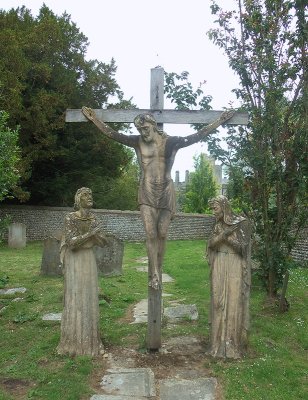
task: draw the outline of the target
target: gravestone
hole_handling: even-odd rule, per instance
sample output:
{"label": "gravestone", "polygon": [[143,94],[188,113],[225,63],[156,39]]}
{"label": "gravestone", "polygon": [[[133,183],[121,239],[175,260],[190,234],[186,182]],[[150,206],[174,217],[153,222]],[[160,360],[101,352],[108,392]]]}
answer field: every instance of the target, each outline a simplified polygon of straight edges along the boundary
{"label": "gravestone", "polygon": [[8,244],[9,248],[24,248],[26,245],[26,228],[25,224],[16,222],[9,225]]}
{"label": "gravestone", "polygon": [[124,243],[120,240],[114,236],[109,235],[111,236],[107,236],[107,240],[108,240],[107,244],[103,247],[94,246],[93,250],[95,255],[99,274],[106,276],[113,276],[122,275],[122,268],[124,249]]}
{"label": "gravestone", "polygon": [[63,273],[62,266],[60,260],[60,240],[55,237],[49,237],[44,240],[43,252],[41,266],[41,274],[48,276],[61,276]]}

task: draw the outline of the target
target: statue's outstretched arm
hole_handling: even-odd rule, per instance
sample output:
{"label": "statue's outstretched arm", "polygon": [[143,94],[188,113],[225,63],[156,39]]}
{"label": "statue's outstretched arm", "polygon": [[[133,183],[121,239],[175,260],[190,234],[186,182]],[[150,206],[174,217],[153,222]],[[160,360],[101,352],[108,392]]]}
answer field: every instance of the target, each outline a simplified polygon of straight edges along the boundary
{"label": "statue's outstretched arm", "polygon": [[217,119],[203,128],[197,132],[195,133],[182,138],[177,138],[181,140],[179,140],[179,148],[186,147],[199,141],[202,140],[216,129],[227,121],[235,114],[235,110],[229,110],[223,112],[218,119]]}
{"label": "statue's outstretched arm", "polygon": [[105,135],[110,138],[125,145],[132,147],[134,147],[134,145],[135,141],[133,136],[128,136],[118,132],[109,127],[106,123],[98,119],[94,110],[90,108],[86,107],[82,107],[82,112],[87,119],[95,124],[100,131]]}

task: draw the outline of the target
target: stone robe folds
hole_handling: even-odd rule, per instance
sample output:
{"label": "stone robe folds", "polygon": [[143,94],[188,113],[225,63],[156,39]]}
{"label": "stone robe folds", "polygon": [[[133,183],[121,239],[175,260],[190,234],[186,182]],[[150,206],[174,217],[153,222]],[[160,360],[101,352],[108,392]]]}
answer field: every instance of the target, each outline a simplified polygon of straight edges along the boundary
{"label": "stone robe folds", "polygon": [[102,349],[102,346],[99,333],[99,314],[98,291],[98,274],[96,260],[92,248],[96,244],[95,239],[89,238],[84,242],[82,236],[97,225],[96,219],[92,213],[89,218],[80,218],[73,212],[68,215],[65,221],[65,231],[61,246],[61,259],[64,265],[64,308],[61,323],[61,339],[58,348],[58,353],[62,354],[79,355],[98,355]]}
{"label": "stone robe folds", "polygon": [[153,182],[149,180],[141,180],[138,195],[138,201],[139,205],[147,205],[157,209],[166,209],[170,211],[172,216],[174,215],[176,206],[175,191],[173,181],[170,179],[161,183]]}
{"label": "stone robe folds", "polygon": [[[239,359],[247,345],[247,336],[249,324],[249,303],[251,272],[250,271],[250,229],[249,222],[243,218],[237,216],[227,224],[223,222],[216,223],[213,233],[208,243],[208,258],[211,271],[210,275],[211,289],[210,328],[210,347],[209,354],[214,357]],[[212,245],[211,239],[216,237],[225,229],[230,228],[231,226],[234,230],[227,240],[217,246]]]}

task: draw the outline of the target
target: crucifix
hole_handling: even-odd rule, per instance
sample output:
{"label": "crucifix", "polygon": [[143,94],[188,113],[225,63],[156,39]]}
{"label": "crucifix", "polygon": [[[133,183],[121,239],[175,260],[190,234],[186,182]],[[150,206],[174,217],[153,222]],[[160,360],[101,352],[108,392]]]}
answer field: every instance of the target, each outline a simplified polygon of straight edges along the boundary
{"label": "crucifix", "polygon": [[[171,173],[172,167],[177,151],[203,139],[222,124],[246,125],[248,121],[248,113],[229,111],[218,111],[164,110],[164,70],[160,67],[151,69],[150,110],[141,109],[123,110],[100,109],[94,110],[84,107],[80,110],[66,110],[66,122],[84,122],[91,121],[108,137],[130,147],[134,148],[141,170],[141,177],[139,186],[138,197],[141,215],[145,229],[148,260],[148,320],[147,347],[149,351],[158,351],[161,346],[162,289],[162,265],[169,224],[174,215],[175,209],[175,193]],[[168,136],[163,130],[163,123],[184,124],[199,123],[207,125],[196,133],[184,137],[174,136]],[[141,135],[127,135],[114,131],[105,122],[118,122],[133,123]]]}

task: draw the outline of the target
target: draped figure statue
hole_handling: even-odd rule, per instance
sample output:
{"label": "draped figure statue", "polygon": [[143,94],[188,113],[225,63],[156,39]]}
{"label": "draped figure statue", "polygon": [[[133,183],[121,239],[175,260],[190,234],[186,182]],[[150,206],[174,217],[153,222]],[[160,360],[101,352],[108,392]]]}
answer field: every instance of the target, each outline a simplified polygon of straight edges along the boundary
{"label": "draped figure statue", "polygon": [[59,354],[80,355],[98,355],[103,349],[99,332],[98,274],[96,260],[92,249],[94,245],[102,246],[106,243],[106,239],[100,231],[95,215],[90,210],[93,204],[91,189],[83,188],[77,190],[75,197],[75,212],[69,213],[65,220],[64,233],[61,245],[61,260],[64,266],[64,309],[62,314],[61,327],[61,339],[57,349]]}
{"label": "draped figure statue", "polygon": [[228,200],[225,196],[221,195],[209,201],[216,220],[213,230],[208,242],[207,252],[210,269],[211,295],[210,320],[210,344],[209,355],[220,358],[241,358],[247,345],[247,337],[249,322],[249,304],[251,273],[250,260],[251,234],[250,223],[246,218],[233,213]]}

